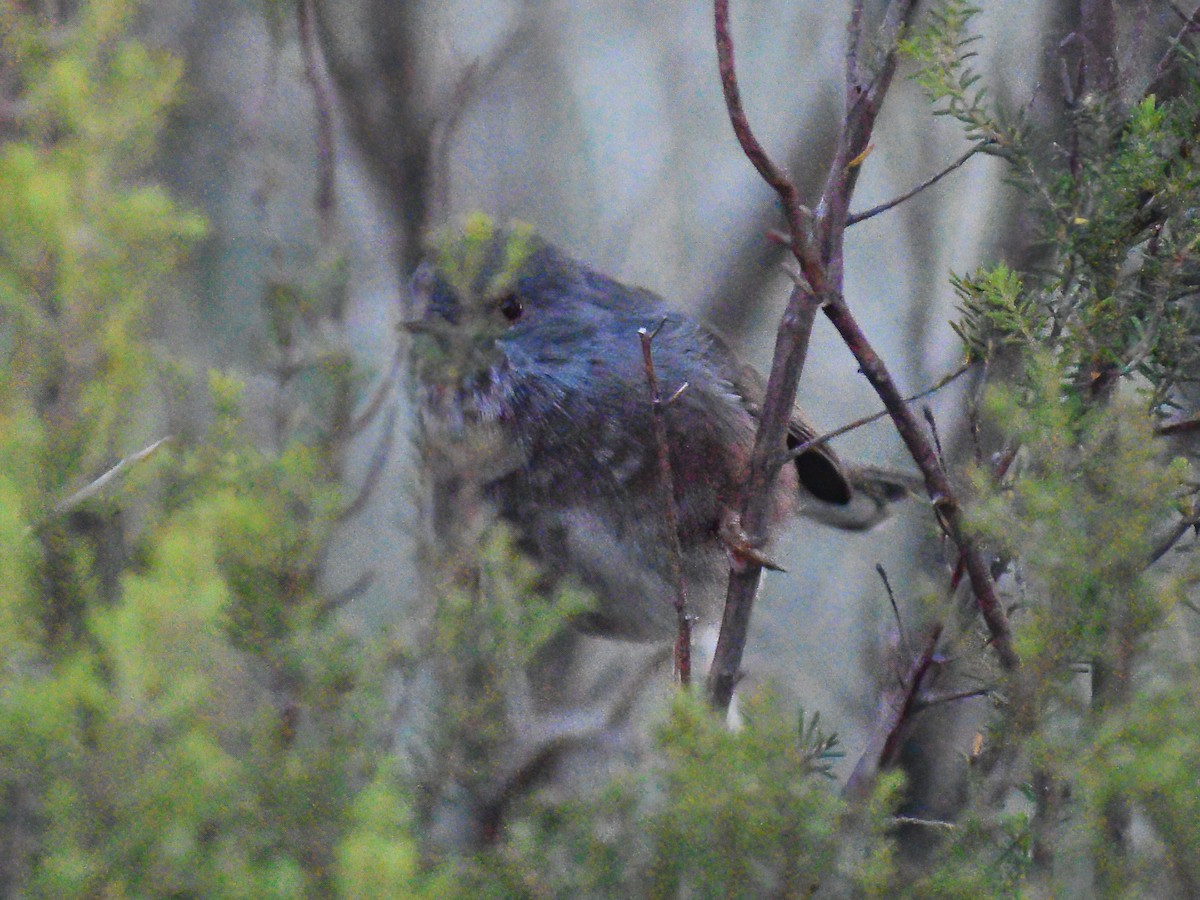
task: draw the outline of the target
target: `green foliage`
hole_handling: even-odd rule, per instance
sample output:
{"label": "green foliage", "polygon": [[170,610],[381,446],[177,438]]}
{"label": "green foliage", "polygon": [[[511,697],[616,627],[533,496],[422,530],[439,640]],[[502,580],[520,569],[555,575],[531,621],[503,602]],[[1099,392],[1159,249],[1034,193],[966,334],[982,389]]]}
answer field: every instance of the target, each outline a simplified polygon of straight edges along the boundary
{"label": "green foliage", "polygon": [[563,803],[534,802],[514,821],[505,850],[477,859],[475,877],[479,886],[505,884],[501,896],[800,897],[825,883],[850,883],[869,893],[886,882],[891,870],[886,829],[898,797],[894,778],[886,781],[869,816],[868,839],[850,850],[845,825],[848,810],[826,768],[836,755],[836,737],[821,732],[815,719],[798,718],[778,692],[765,687],[745,697],[742,726],[731,731],[697,695],[680,693],[658,731],[653,757],[645,774],[624,773],[590,796]]}
{"label": "green foliage", "polygon": [[1146,416],[1123,405],[1085,408],[1062,399],[1063,374],[1045,354],[1032,356],[1027,364],[1031,382],[1023,387],[996,387],[988,394],[988,413],[1005,424],[1007,436],[1023,448],[1018,475],[998,490],[988,469],[976,469],[973,480],[980,499],[971,509],[971,524],[1004,558],[1017,560],[1026,581],[1019,649],[1028,666],[1044,672],[1105,653],[1105,643],[1118,627],[1139,635],[1152,631],[1162,617],[1164,598],[1143,578],[1158,524],[1166,520],[1184,491],[1184,464],[1160,465]]}
{"label": "green foliage", "polygon": [[948,0],[932,7],[922,25],[900,41],[899,53],[914,62],[918,67],[913,79],[932,103],[934,115],[951,117],[961,123],[970,139],[989,143],[988,151],[1000,155],[1011,140],[1008,130],[999,126],[995,119],[995,112],[988,105],[986,88],[977,86],[982,77],[971,69],[971,60],[978,55],[971,48],[980,38],[969,31],[971,21],[981,9],[966,0]]}
{"label": "green foliage", "polygon": [[650,824],[656,855],[651,874],[652,892],[662,897],[680,893],[714,897],[757,896],[774,893],[795,894],[815,886],[836,862],[840,803],[831,785],[812,775],[823,772],[833,740],[799,729],[776,695],[765,691],[750,698],[744,708],[745,727],[732,732],[701,703],[687,696],[681,698],[661,738],[667,764],[663,787],[666,802]]}
{"label": "green foliage", "polygon": [[[1191,153],[1200,100],[1195,90],[1186,90],[1166,101],[1149,95],[1123,110],[1117,97],[1088,92],[1067,109],[1065,122],[1069,133],[1063,140],[1070,150],[1005,125],[999,113],[978,108],[962,118],[970,134],[991,129],[1013,165],[1009,177],[1027,196],[1030,212],[1042,230],[1037,241],[1044,255],[1034,270],[1024,273],[1019,284],[1008,279],[1004,267],[954,281],[963,303],[958,331],[971,355],[981,358],[989,341],[1001,345],[1031,341],[1057,355],[1080,391],[1107,393],[1115,379],[1136,375],[1146,380],[1151,411],[1163,415],[1176,404],[1176,393],[1200,379],[1200,306],[1197,302],[1200,176]],[[1194,63],[1186,59],[1181,64],[1190,85],[1198,81]],[[958,32],[933,30],[944,41],[959,41]]]}
{"label": "green foliage", "polygon": [[990,269],[982,270],[973,276],[951,275],[951,284],[961,301],[959,321],[951,325],[962,341],[969,360],[983,360],[997,348],[1007,346],[1037,346],[1049,336],[1049,316],[1037,305],[1035,297],[1024,292],[1021,276],[1001,263]]}
{"label": "green foliage", "polygon": [[[1000,264],[954,280],[963,313],[957,328],[969,355],[1006,375],[986,389],[980,411],[1016,464],[1002,475],[980,464],[970,471],[969,526],[1013,575],[1009,607],[1023,667],[1020,680],[1003,686],[959,816],[938,830],[919,868],[903,857],[894,815],[906,798],[903,776],[885,773],[865,804],[849,805],[830,776],[838,741],[769,689],[743,697],[741,727],[728,729],[692,694],[677,695],[640,767],[595,776],[595,789],[570,796],[526,794],[517,763],[528,677],[587,599],[569,587],[551,593],[502,527],[471,517],[436,561],[428,630],[399,649],[426,666],[430,687],[410,758],[389,751],[394,709],[386,697],[398,647],[346,633],[320,576],[332,539],[357,502],[339,488],[363,381],[340,334],[348,276],[346,258],[324,247],[305,276],[274,272],[262,295],[278,398],[270,450],[248,439],[244,383],[229,373],[208,373],[210,424],[194,441],[177,439],[80,502],[67,499],[152,440],[187,368],[154,352],[145,332],[157,299],[172,295],[175,269],[208,226],[146,174],[183,73],[179,62],[127,36],[137,8],[124,0],[85,0],[59,20],[4,3],[3,51],[12,68],[0,164],[0,647],[0,893],[21,896],[803,896],[818,887],[832,895],[991,896],[1066,892],[1087,877],[1104,892],[1195,893],[1200,751],[1196,661],[1163,639],[1195,574],[1163,575],[1148,567],[1167,525],[1195,508],[1187,465],[1162,453],[1152,426],[1196,381],[1200,360],[1197,306],[1200,180],[1192,157],[1200,91],[1133,102],[1091,93],[1072,99],[1062,145],[1047,148],[994,109],[972,68],[971,4],[945,2],[903,44],[934,107],[1008,161],[1040,224],[1040,264],[1021,271]],[[442,251],[444,273],[491,304],[528,257],[529,233],[472,218],[463,241]],[[482,828],[460,858],[433,855],[431,825],[463,799]],[[487,253],[503,254],[496,279],[477,286]]]}
{"label": "green foliage", "polygon": [[382,694],[389,647],[354,639],[329,618],[332,605],[319,586],[320,563],[345,505],[337,485],[337,391],[352,392],[354,377],[343,362],[321,363],[305,432],[284,431],[278,453],[257,449],[246,439],[239,379],[215,372],[209,379],[214,421],[202,440],[123,463],[121,474],[85,500],[66,501],[125,454],[147,444],[163,401],[156,389],[183,371],[153,351],[145,333],[156,300],[172,291],[174,268],[207,227],[145,174],[181,76],[180,63],[126,36],[136,6],[121,0],[90,0],[62,18],[4,3],[2,41],[20,95],[4,99],[19,114],[0,148],[0,567],[0,632],[6,666],[0,680],[0,793],[4,798],[0,891],[6,896],[169,896],[440,895],[449,882],[418,868],[408,800],[377,746],[388,717]]}
{"label": "green foliage", "polygon": [[[1185,823],[1196,793],[1174,773],[1200,750],[1188,713],[1165,707],[1195,693],[1195,661],[1167,636],[1180,598],[1194,579],[1186,566],[1152,568],[1165,551],[1164,536],[1178,535],[1195,514],[1194,462],[1158,438],[1154,425],[1175,408],[1191,406],[1200,366],[1200,318],[1197,301],[1199,175],[1192,147],[1200,97],[1195,61],[1182,49],[1174,61],[1185,88],[1169,99],[1148,95],[1132,101],[1088,83],[1086,70],[1064,99],[1061,134],[1042,134],[1010,127],[972,91],[967,6],[952,1],[942,5],[908,49],[923,67],[918,79],[940,111],[958,118],[970,138],[995,137],[1038,232],[1027,265],[1019,274],[1003,263],[952,280],[962,305],[957,330],[969,359],[987,364],[975,422],[1001,449],[988,461],[981,451],[967,474],[973,496],[967,515],[969,526],[995,556],[994,570],[1008,572],[1006,600],[1022,665],[992,723],[963,814],[933,853],[933,865],[913,886],[918,896],[1006,896],[1030,890],[1051,895],[1078,890],[1081,883],[1106,896],[1191,894],[1197,881],[1184,843],[1197,839]],[[1152,837],[1138,836],[1135,822],[1147,824]]]}
{"label": "green foliage", "polygon": [[[1200,882],[1200,863],[1194,851],[1200,844],[1200,781],[1195,776],[1200,760],[1199,674],[1194,669],[1177,672],[1177,684],[1149,690],[1138,696],[1130,708],[1098,728],[1082,760],[1079,783],[1084,795],[1081,802],[1095,841],[1100,844],[1109,832],[1107,820],[1115,803],[1128,801],[1144,812],[1157,840],[1125,873],[1128,887],[1137,886],[1146,896],[1169,892],[1172,881],[1163,877],[1166,872],[1189,891]],[[1104,846],[1091,848],[1102,857]]]}

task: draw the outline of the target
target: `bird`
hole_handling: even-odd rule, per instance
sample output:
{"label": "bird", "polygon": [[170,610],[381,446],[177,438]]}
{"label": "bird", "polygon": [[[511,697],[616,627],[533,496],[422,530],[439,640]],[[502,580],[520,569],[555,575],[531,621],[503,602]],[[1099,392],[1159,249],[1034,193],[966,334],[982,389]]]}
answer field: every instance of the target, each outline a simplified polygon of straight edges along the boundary
{"label": "bird", "polygon": [[[632,641],[658,641],[674,637],[678,622],[651,402],[639,331],[651,330],[653,362],[662,397],[673,398],[662,409],[673,486],[675,520],[690,611],[704,622],[717,616],[729,570],[731,512],[739,508],[766,385],[756,371],[740,362],[724,339],[648,290],[623,284],[559,250],[522,222],[497,223],[485,214],[474,214],[435,233],[410,282],[411,371],[422,441],[443,464],[467,474],[516,537],[516,546],[536,563],[546,590],[565,582],[584,587],[594,606],[575,617],[574,625],[585,633]],[[799,452],[782,466],[770,499],[774,523],[797,514],[846,530],[868,529],[886,517],[892,504],[908,495],[911,483],[900,475],[846,463],[824,443]],[[787,448],[796,449],[817,435],[798,409],[788,425]]]}

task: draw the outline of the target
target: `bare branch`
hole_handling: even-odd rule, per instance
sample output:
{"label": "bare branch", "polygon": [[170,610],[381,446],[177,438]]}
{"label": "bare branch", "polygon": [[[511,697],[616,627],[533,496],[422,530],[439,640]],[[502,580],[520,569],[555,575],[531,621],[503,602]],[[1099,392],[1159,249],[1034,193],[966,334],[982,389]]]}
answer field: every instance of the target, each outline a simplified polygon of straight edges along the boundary
{"label": "bare branch", "polygon": [[1184,536],[1188,531],[1200,528],[1200,516],[1193,515],[1182,518],[1174,527],[1171,532],[1160,541],[1150,553],[1145,567],[1152,566],[1164,557]]}
{"label": "bare branch", "polygon": [[122,459],[114,466],[84,487],[54,506],[54,513],[65,513],[75,508],[96,495],[130,467],[147,459],[165,444],[172,440],[172,436],[165,436],[139,451]]}
{"label": "bare branch", "polygon": [[[794,459],[820,446],[837,437],[879,420],[890,414],[886,408],[870,415],[853,421],[809,440],[788,451],[788,459]],[[969,371],[975,363],[968,361],[927,389],[904,398],[904,402],[909,403],[928,397]]]}
{"label": "bare branch", "polygon": [[941,634],[941,624],[935,624],[930,630],[921,651],[912,661],[906,674],[894,687],[884,691],[880,699],[876,724],[867,742],[867,746],[846,783],[845,792],[848,797],[858,800],[866,798],[879,771],[891,764],[900,746],[901,740],[915,710],[922,681],[934,662],[936,646]]}
{"label": "bare branch", "polygon": [[[691,620],[688,614],[685,582],[683,572],[682,555],[676,511],[674,482],[670,459],[665,410],[670,401],[663,402],[652,356],[652,341],[662,326],[661,322],[653,331],[643,328],[638,331],[651,403],[653,426],[658,465],[658,482],[665,526],[672,582],[675,589],[674,603],[678,629],[674,653],[675,673],[680,684],[685,687],[691,682]],[[676,399],[687,386],[685,381],[673,394],[671,400]]]}
{"label": "bare branch", "polygon": [[1163,88],[1170,77],[1175,60],[1186,38],[1200,31],[1200,6],[1189,16],[1172,3],[1171,8],[1182,21],[1182,26],[1173,38],[1158,63],[1145,93],[1161,95]]}
{"label": "bare branch", "polygon": [[[796,188],[772,162],[753,134],[741,104],[728,18],[728,0],[714,0],[714,21],[720,76],[730,121],[742,149],[756,169],[779,196],[788,225],[789,245],[805,277],[793,290],[777,335],[775,353],[742,501],[741,523],[752,545],[764,543],[770,497],[804,359],[816,308],[823,308],[881,399],[923,476],[944,531],[956,545],[1002,665],[1012,671],[1018,664],[1007,619],[988,566],[975,540],[964,531],[956,497],[936,451],[841,296],[844,236],[851,198],[881,105],[894,73],[899,35],[912,19],[914,0],[895,0],[887,7],[876,42],[885,49],[877,70],[867,82],[859,68],[862,34],[862,3],[855,4],[851,17],[845,75],[844,119],[815,218],[801,206]],[[708,682],[710,701],[719,709],[727,708],[738,676],[754,594],[761,574],[761,565],[733,566],[719,640]]]}
{"label": "bare branch", "polygon": [[362,410],[350,420],[346,427],[345,432],[351,436],[355,436],[368,426],[378,413],[380,409],[398,380],[404,358],[403,346],[398,346],[395,352],[388,372],[377,387],[371,398]]}
{"label": "bare branch", "polygon": [[967,699],[992,696],[993,692],[991,688],[980,688],[926,696],[920,696],[914,710],[916,712],[938,705],[942,705]]}
{"label": "bare branch", "polygon": [[729,119],[742,150],[763,179],[779,195],[791,236],[791,246],[797,257],[809,256],[807,233],[811,214],[801,203],[798,191],[786,174],[774,164],[754,134],[742,105],[735,65],[734,50],[729,23],[729,0],[714,0],[714,26],[720,78]]}
{"label": "bare branch", "polygon": [[851,313],[842,301],[825,307],[826,313],[859,363],[860,368],[885,404],[901,437],[925,479],[926,487],[946,534],[960,550],[961,562],[971,582],[978,606],[989,631],[992,643],[1005,670],[1015,670],[1020,664],[1014,648],[1006,611],[996,591],[995,584],[977,541],[964,531],[957,498],[933,446],[897,388],[882,360],[874,350]]}
{"label": "bare branch", "polygon": [[529,41],[533,33],[533,19],[526,17],[504,36],[499,45],[484,59],[475,59],[466,65],[456,81],[442,110],[432,124],[429,135],[431,162],[428,188],[433,222],[448,218],[451,208],[451,181],[450,172],[451,154],[457,133],[464,116],[484,86],[493,84],[502,69],[512,61]]}
{"label": "bare branch", "polygon": [[875,568],[883,583],[891,606],[905,654],[911,659],[913,652],[905,626],[889,579],[885,569],[882,564],[876,563]]}
{"label": "bare branch", "polygon": [[371,496],[386,465],[394,439],[395,425],[399,407],[394,403],[389,409],[379,441],[370,461],[362,484],[354,499],[340,511],[337,520],[340,524],[355,517],[365,507]]}
{"label": "bare branch", "polygon": [[951,830],[957,829],[956,823],[946,821],[926,819],[909,816],[895,816],[892,821],[898,824],[910,825]]}
{"label": "bare branch", "polygon": [[989,140],[985,140],[974,145],[957,159],[942,170],[903,195],[859,213],[853,213],[848,216],[846,222],[846,228],[890,210],[937,183],[946,176],[961,167],[974,156],[995,142]]}

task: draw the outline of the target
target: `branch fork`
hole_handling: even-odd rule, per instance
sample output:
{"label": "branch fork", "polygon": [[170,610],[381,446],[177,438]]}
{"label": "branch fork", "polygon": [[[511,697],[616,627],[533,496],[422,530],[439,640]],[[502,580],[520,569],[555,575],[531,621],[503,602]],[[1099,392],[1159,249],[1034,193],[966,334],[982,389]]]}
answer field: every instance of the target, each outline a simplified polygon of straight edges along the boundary
{"label": "branch fork", "polygon": [[[1012,672],[1019,666],[1006,615],[980,545],[964,530],[960,507],[937,450],[900,393],[887,368],[862,331],[842,295],[844,233],[852,218],[848,208],[862,163],[869,154],[875,121],[894,74],[899,36],[914,16],[915,0],[891,0],[880,24],[881,62],[869,79],[864,77],[858,61],[863,45],[863,0],[856,0],[851,12],[845,70],[844,117],[836,149],[815,214],[802,204],[795,185],[772,161],[755,136],[741,103],[729,23],[729,0],[714,0],[714,27],[720,77],[730,123],[743,152],[781,200],[787,231],[770,236],[788,245],[800,269],[777,334],[775,352],[738,519],[747,535],[767,535],[769,502],[811,332],[817,310],[822,309],[858,361],[859,367],[876,391],[921,472],[945,534],[956,545],[1002,667]],[[763,566],[751,560],[744,565],[731,567],[724,617],[708,682],[709,701],[719,710],[727,711],[741,664],[752,606]],[[941,627],[936,625],[908,680],[904,710],[910,710],[922,676],[928,668]],[[933,179],[889,205],[864,213],[857,221],[883,211],[924,189],[965,162],[986,145],[980,144]]]}

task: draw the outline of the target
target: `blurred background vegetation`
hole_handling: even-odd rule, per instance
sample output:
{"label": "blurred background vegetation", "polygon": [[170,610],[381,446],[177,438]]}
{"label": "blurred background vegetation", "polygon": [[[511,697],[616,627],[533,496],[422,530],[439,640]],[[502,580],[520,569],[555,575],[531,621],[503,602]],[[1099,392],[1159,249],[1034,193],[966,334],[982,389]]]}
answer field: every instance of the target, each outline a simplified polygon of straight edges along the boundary
{"label": "blurred background vegetation", "polygon": [[[725,119],[706,4],[487,2],[0,0],[0,894],[7,896],[827,896],[1194,895],[1200,892],[1200,643],[1190,531],[1196,522],[1189,418],[1195,410],[1200,182],[1194,153],[1199,91],[1185,11],[1158,0],[993,2],[969,23],[964,3],[941,4],[909,47],[862,172],[857,208],[904,193],[982,138],[992,146],[938,186],[850,232],[845,296],[907,392],[923,389],[969,357],[973,372],[928,400],[954,478],[971,490],[970,520],[995,557],[1025,665],[1010,679],[998,674],[968,603],[946,594],[954,561],[920,502],[879,531],[850,537],[799,524],[775,540],[786,575],[769,579],[757,609],[736,731],[723,727],[692,696],[675,696],[659,650],[560,634],[552,708],[529,710],[529,661],[544,650],[560,610],[528,611],[530,573],[499,534],[482,551],[493,590],[468,602],[421,574],[420,471],[411,449],[396,319],[426,229],[476,209],[523,220],[601,270],[652,289],[723,331],[761,370],[787,291],[773,197],[744,160]],[[751,122],[809,197],[818,191],[837,124],[847,8],[772,0],[734,7],[739,70]],[[922,711],[865,801],[841,795],[913,635],[932,619],[948,625]],[[819,426],[834,427],[879,407],[832,330],[818,322],[800,397]],[[838,448],[871,462],[903,466],[903,448],[885,421],[845,435]],[[1091,66],[1103,34],[1114,35],[1112,73]],[[875,566],[885,569],[899,605],[899,625]]]}

